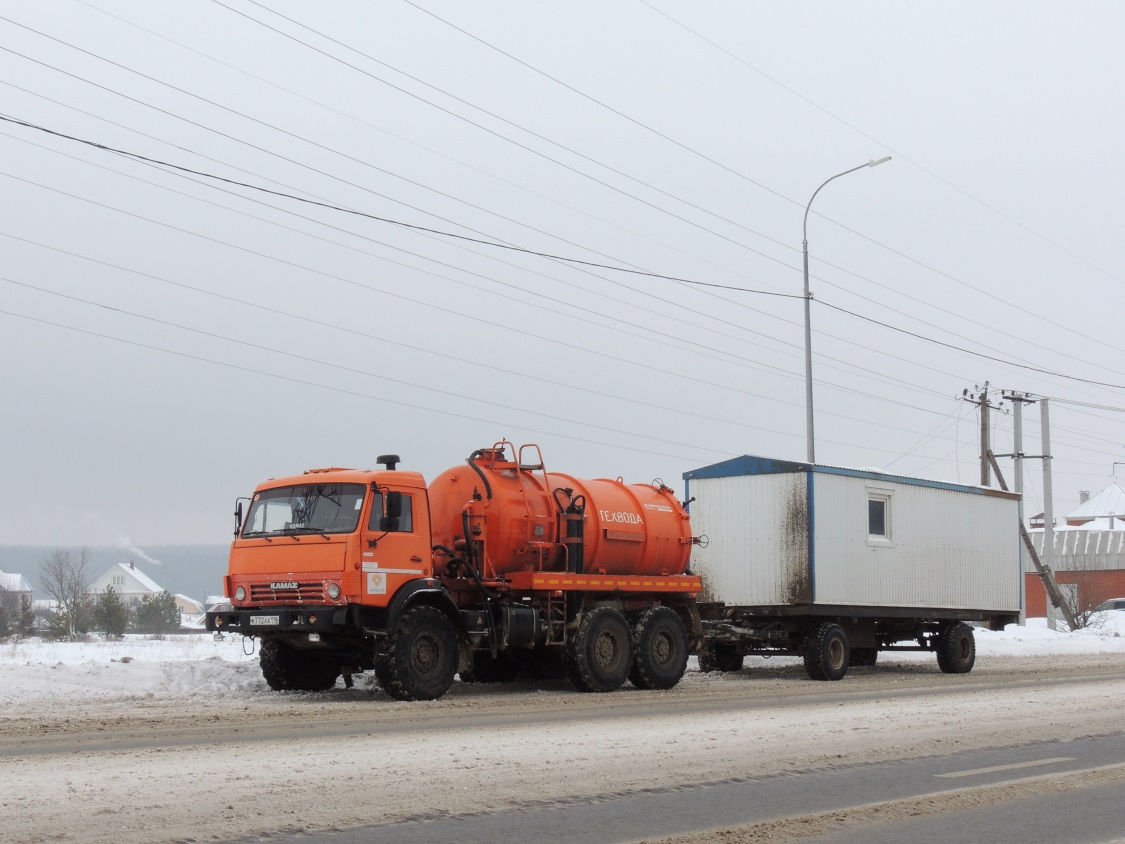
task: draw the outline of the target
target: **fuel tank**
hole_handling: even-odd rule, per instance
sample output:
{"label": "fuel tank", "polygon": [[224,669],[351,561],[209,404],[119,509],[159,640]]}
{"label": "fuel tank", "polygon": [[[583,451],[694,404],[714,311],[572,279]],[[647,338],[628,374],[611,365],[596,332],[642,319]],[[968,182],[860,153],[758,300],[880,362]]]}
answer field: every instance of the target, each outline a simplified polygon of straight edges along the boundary
{"label": "fuel tank", "polygon": [[491,577],[518,571],[575,571],[621,575],[678,575],[686,571],[691,545],[690,518],[670,488],[651,484],[626,485],[619,479],[581,480],[565,474],[546,473],[538,446],[525,445],[510,458],[506,442],[474,452],[465,465],[446,470],[431,483],[429,492],[434,543],[451,548],[467,536],[483,553],[484,575]]}

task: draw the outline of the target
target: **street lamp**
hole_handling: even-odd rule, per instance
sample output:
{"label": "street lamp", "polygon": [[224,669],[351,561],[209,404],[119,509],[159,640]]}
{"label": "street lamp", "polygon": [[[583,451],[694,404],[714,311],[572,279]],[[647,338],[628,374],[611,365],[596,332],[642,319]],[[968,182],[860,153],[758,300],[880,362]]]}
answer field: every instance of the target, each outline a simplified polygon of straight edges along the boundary
{"label": "street lamp", "polygon": [[886,156],[838,173],[822,183],[813,193],[805,210],[803,223],[804,315],[805,353],[806,405],[807,447],[807,459],[810,464],[815,463],[814,444],[813,393],[811,339],[811,295],[809,285],[807,222],[809,210],[817,194],[831,181],[866,167],[873,167],[891,160],[891,156]]}

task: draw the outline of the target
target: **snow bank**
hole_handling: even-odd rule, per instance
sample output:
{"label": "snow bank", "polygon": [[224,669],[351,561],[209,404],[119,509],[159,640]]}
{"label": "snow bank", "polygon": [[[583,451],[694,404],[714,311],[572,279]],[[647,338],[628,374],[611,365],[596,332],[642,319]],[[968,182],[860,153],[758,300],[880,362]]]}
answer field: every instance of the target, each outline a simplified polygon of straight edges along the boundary
{"label": "snow bank", "polygon": [[[208,635],[186,634],[158,639],[132,634],[120,641],[52,642],[33,640],[0,643],[0,705],[31,702],[61,696],[104,700],[167,697],[189,700],[198,696],[256,694],[266,689],[251,642],[235,635],[218,642]],[[1003,631],[976,630],[978,659],[1096,654],[1125,653],[1125,612],[1106,612],[1095,627],[1069,633],[1048,630],[1045,619],[1031,619],[1025,627],[1010,625]],[[881,653],[880,663],[933,661],[933,654],[920,652]],[[696,669],[694,657],[689,665]]]}
{"label": "snow bank", "polygon": [[33,640],[11,641],[0,644],[0,705],[64,696],[103,699],[167,696],[190,698],[198,694],[238,691],[256,692],[265,688],[257,663],[257,653],[248,653],[240,636],[218,641],[207,635],[174,635],[159,639],[138,635],[128,635],[121,641],[58,642]]}

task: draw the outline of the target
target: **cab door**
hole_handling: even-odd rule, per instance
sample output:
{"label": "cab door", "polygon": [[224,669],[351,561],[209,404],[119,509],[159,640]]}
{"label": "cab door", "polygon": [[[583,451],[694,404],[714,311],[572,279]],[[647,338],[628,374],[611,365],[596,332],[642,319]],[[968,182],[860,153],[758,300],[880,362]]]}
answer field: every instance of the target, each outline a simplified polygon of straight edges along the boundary
{"label": "cab door", "polygon": [[361,586],[363,604],[386,607],[397,590],[410,581],[432,575],[428,506],[424,489],[412,488],[397,489],[380,486],[374,490],[361,538],[362,579]]}

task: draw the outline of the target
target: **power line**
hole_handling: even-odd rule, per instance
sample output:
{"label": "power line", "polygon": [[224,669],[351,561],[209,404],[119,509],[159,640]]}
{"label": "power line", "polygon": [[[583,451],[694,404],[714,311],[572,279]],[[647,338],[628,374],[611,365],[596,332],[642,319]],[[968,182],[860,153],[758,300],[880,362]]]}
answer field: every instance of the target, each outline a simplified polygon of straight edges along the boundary
{"label": "power line", "polygon": [[[794,294],[784,294],[726,285],[719,285],[690,279],[583,260],[467,236],[410,223],[280,191],[220,176],[74,136],[6,115],[0,115],[1,120],[116,154],[216,181],[307,204],[405,228],[529,255],[648,277],[737,291],[746,293],[784,298],[804,298]],[[815,300],[821,305],[857,318],[933,344],[1004,364],[1068,380],[1124,390],[1125,386],[1068,375],[1016,362],[974,351],[915,333],[820,300]]]}
{"label": "power line", "polygon": [[[186,196],[200,202],[202,202],[249,217],[253,219],[286,229],[327,243],[347,249],[352,250],[369,257],[375,257],[381,260],[401,265],[413,270],[426,273],[459,284],[465,284],[465,282],[450,278],[450,277],[414,267],[408,264],[404,264],[385,257],[376,255],[356,248],[320,237],[301,230],[292,228],[279,223],[275,221],[269,220],[249,214],[247,212],[229,208],[229,207],[196,197],[189,194],[185,194],[163,185],[155,185],[161,188],[180,195]],[[300,215],[290,210],[278,208],[275,206],[266,204],[265,206],[274,210],[279,210],[284,213],[296,216],[300,219],[330,228],[370,242],[408,254],[432,262],[437,263],[441,266],[446,267],[470,274],[491,282],[503,285],[505,283],[479,274],[438,260],[418,253],[412,252],[401,247],[379,241],[367,236],[336,227],[322,221]],[[738,360],[748,360],[744,358],[737,358],[733,361],[729,361],[725,358],[718,358],[700,351],[698,346],[693,346],[688,348],[693,354],[697,354],[706,357],[714,357],[725,362],[733,362],[737,365],[748,365],[752,368],[761,370],[766,369],[774,370],[784,377],[792,378],[796,378],[797,376],[780,369],[771,365],[760,365],[756,366],[737,363]],[[921,392],[931,392],[929,391],[920,391],[915,385],[910,382],[888,376],[871,373],[868,369],[862,369],[857,373],[852,373],[874,380],[879,380],[891,383],[896,383],[905,386],[910,389]],[[875,400],[894,404],[898,407],[911,407],[908,405],[904,405],[901,401],[890,399],[853,389],[846,389],[837,387],[831,383],[823,385],[833,389],[843,390],[850,394],[870,398]],[[54,188],[49,188],[30,181],[29,183],[48,190],[56,191],[68,196],[90,202],[131,216],[135,216],[146,221],[160,225],[168,225],[141,215],[135,215],[116,208],[79,197],[64,191],[59,191]],[[733,390],[739,392],[759,398],[783,404],[797,406],[795,402],[790,402],[770,396],[763,396],[746,392],[747,391]],[[390,295],[429,307],[437,307],[429,302],[424,302],[406,297],[400,294],[381,291],[386,295]],[[141,181],[147,184],[155,184],[134,175],[122,173],[111,168],[105,168],[102,165],[92,164],[92,166],[102,167],[109,170],[120,175],[124,175],[129,178]],[[853,341],[843,338],[834,337],[833,335],[822,335],[837,339],[880,354],[888,354],[871,348],[857,344]],[[694,382],[729,390],[735,389],[728,386],[716,384],[715,382],[706,381],[697,378],[693,378]],[[951,375],[950,373],[944,373],[924,364],[916,363],[914,365],[942,374]],[[613,359],[639,366],[652,369],[651,367],[611,356],[607,356]],[[190,234],[195,235],[196,233],[170,226],[170,228]],[[929,413],[934,413],[928,409],[915,407],[914,409]],[[831,368],[842,368],[831,363],[823,364]],[[662,335],[661,344],[666,345],[668,341],[666,337]],[[246,197],[242,197],[241,194],[233,194],[242,198],[254,202],[258,201]],[[221,241],[216,241],[235,248],[243,248]],[[27,181],[14,176],[11,174],[3,174],[21,181]],[[621,333],[619,326],[615,324],[614,329],[616,332]],[[543,339],[537,334],[527,334],[538,339]],[[49,150],[57,154],[67,155],[56,150]],[[77,159],[89,165],[92,163],[82,159]],[[846,364],[850,368],[857,368],[851,364]],[[155,165],[145,163],[148,166],[155,167]],[[853,417],[842,416],[845,418],[855,418]],[[366,286],[359,285],[367,290]],[[841,414],[830,414],[835,415],[843,416]],[[26,143],[32,143],[29,141],[23,141]],[[535,294],[534,295],[540,296],[543,294]],[[532,305],[536,308],[541,306]],[[441,311],[446,309],[438,308]],[[630,332],[623,332],[629,335]],[[197,180],[189,179],[194,182]],[[658,369],[655,371],[664,371]],[[206,238],[206,236],[198,235]]]}
{"label": "power line", "polygon": [[[166,227],[179,232],[204,239],[221,245],[247,252],[260,257],[265,257],[271,260],[306,271],[325,276],[360,288],[372,292],[376,292],[416,304],[435,309],[447,313],[462,316],[460,312],[451,310],[437,305],[433,303],[411,298],[398,293],[388,291],[377,288],[373,288],[346,278],[317,270],[278,258],[272,255],[268,255],[243,247],[185,229],[155,220],[151,218],[129,212],[106,204],[91,200],[54,188],[50,188],[0,171],[0,173],[14,179],[28,183],[38,187],[57,192],[69,197],[93,204],[93,205],[143,220],[147,222]],[[729,385],[706,380],[695,376],[680,375],[665,368],[652,366],[640,363],[601,352],[595,352],[601,357],[639,367],[644,369],[648,369],[659,373],[689,380],[694,383],[734,392],[749,396],[758,399],[771,401],[782,404],[794,406],[798,406],[797,403],[788,401],[770,396],[765,396],[738,389]],[[357,251],[364,255],[397,264],[401,263],[400,262],[360,250],[356,250],[355,247],[346,246],[332,241],[328,241],[315,235],[285,226],[279,223],[250,215],[243,211],[238,211],[238,213],[269,224],[282,227],[286,229],[315,239],[322,240],[332,245],[339,246]],[[885,399],[882,397],[865,393],[852,389],[843,390],[850,394],[870,398],[881,401],[886,401],[894,404],[898,407],[912,407],[909,405],[905,405],[900,401],[889,399]],[[537,333],[529,332],[509,326],[501,326],[505,329],[524,336],[538,340],[548,339]],[[586,346],[578,346],[557,340],[550,340],[556,345],[567,347],[577,350],[590,351]],[[432,275],[446,280],[457,281],[448,277],[425,270],[420,270],[404,263],[399,265]],[[860,419],[842,414],[826,411],[827,415],[835,416],[840,418],[849,419],[854,421],[867,422],[867,420]],[[918,433],[883,423],[875,423],[882,427],[895,430],[901,430],[911,433]],[[770,429],[743,423],[748,427],[763,431],[778,432],[774,429]],[[227,210],[234,210],[221,205],[204,200],[200,200],[196,197],[190,197]],[[932,412],[925,408],[913,407],[913,409],[928,413]],[[828,384],[827,386],[834,389],[844,389],[839,388],[834,385]],[[175,193],[179,194],[181,193],[170,188],[164,188]],[[128,176],[131,178],[140,178],[135,176]],[[379,241],[373,241],[384,246]],[[845,443],[837,443],[840,444],[849,445]],[[309,220],[313,222],[320,222],[318,221]],[[22,238],[14,238],[16,239],[23,240]],[[310,219],[301,217],[301,219]]]}
{"label": "power line", "polygon": [[0,276],[0,280],[7,283],[159,325],[174,328],[201,336],[298,360],[398,385],[422,390],[457,399],[488,405],[502,410],[525,413],[559,422],[577,423],[590,428],[610,433],[637,437],[666,445],[688,448],[695,448],[718,454],[730,454],[723,451],[655,437],[634,431],[627,431],[534,410],[507,405],[477,396],[470,396],[392,377],[385,375],[239,339],[169,321],[31,284]]}
{"label": "power line", "polygon": [[524,254],[585,266],[616,271],[646,277],[680,282],[781,298],[802,299],[800,294],[789,294],[702,282],[669,275],[596,262],[515,246],[410,223],[341,206],[213,174],[74,136],[7,115],[0,115],[0,120],[29,128],[105,151],[231,185],[240,187],[408,229]]}
{"label": "power line", "polygon": [[[728,173],[744,180],[777,197],[798,207],[804,207],[804,203],[786,196],[739,171],[727,165],[636,119],[622,111],[578,89],[571,85],[492,44],[476,35],[430,11],[423,8],[411,0],[403,0],[403,2],[482,45],[504,56],[510,60],[599,106],[645,130],[704,160]],[[818,214],[826,220],[855,235],[917,265],[966,287],[1035,318],[1044,319],[1041,315],[1036,312],[1002,299],[976,286],[957,278],[926,263],[831,218]],[[1064,326],[1066,330],[1088,340],[1088,336]],[[944,181],[915,162],[911,163],[938,179]],[[999,214],[999,212],[982,202],[981,204]],[[261,6],[256,0],[248,0],[256,5]],[[886,289],[890,289],[883,285],[877,285]],[[864,279],[872,283],[876,283],[869,279]],[[854,291],[845,291],[855,295]],[[907,295],[898,291],[894,291],[902,295]],[[850,273],[861,278],[858,274]],[[1114,349],[1118,351],[1125,351],[1120,349]],[[975,199],[966,193],[965,195]]]}
{"label": "power line", "polygon": [[[509,424],[452,411],[439,409],[374,395],[280,374],[131,340],[14,312],[0,308],[0,314],[62,329],[77,333],[204,363],[293,383],[398,406],[496,426],[504,426]],[[644,449],[622,444],[604,442],[576,436],[519,425],[521,429],[531,432],[585,443],[682,460],[698,460],[684,455],[671,454]],[[728,456],[736,456],[730,453],[724,453]]]}
{"label": "power line", "polygon": [[[27,30],[64,45],[90,56],[98,59],[119,68],[135,74],[169,88],[178,92],[202,101],[231,113],[252,121],[259,124],[283,133],[284,134],[293,137],[311,144],[327,151],[329,151],[342,156],[354,162],[361,163],[387,175],[397,178],[404,178],[396,174],[370,164],[368,162],[362,161],[346,154],[322,145],[308,139],[282,129],[251,117],[239,111],[227,107],[206,98],[197,95],[178,87],[157,79],[151,76],[132,69],[118,63],[102,57],[57,38],[46,34],[27,26],[15,22],[1,16],[0,19],[7,20],[8,22]],[[361,188],[353,182],[346,180],[340,179],[315,168],[312,168],[284,156],[280,156],[270,151],[252,144],[246,144],[253,148],[282,159],[291,163],[296,164],[319,174],[327,176],[330,178],[335,178],[349,185],[366,191],[380,197],[420,212],[437,218],[437,219],[457,225],[479,234],[484,234],[476,230],[471,228],[447,219],[438,215],[433,214],[417,207],[400,201],[377,192],[365,188]],[[856,277],[862,279],[885,290],[894,292],[898,295],[904,296],[904,297],[923,304],[927,304],[928,307],[933,307],[940,311],[947,313],[953,313],[946,309],[935,305],[930,305],[922,300],[904,293],[893,287],[876,282],[874,280],[848,270],[836,266],[828,262],[824,262],[827,266],[831,266]],[[872,304],[875,304],[881,307],[884,307],[893,312],[911,319],[921,322],[923,324],[933,328],[937,328],[937,326],[927,322],[924,320],[920,320],[916,317],[907,314],[894,308],[891,308],[884,303],[848,290],[847,289],[821,278],[819,280],[847,293],[854,295]],[[427,190],[430,190],[443,196],[465,204],[482,211],[492,214],[510,222],[516,222],[504,216],[483,208],[472,203],[469,203],[456,197],[454,197],[441,191],[434,189],[409,179],[404,180],[410,183]],[[335,57],[331,57],[330,54],[324,53],[316,48],[314,48],[304,42],[294,38],[282,32],[259,21],[233,9],[217,1],[219,0],[213,0],[219,5],[231,11],[234,11],[238,14],[250,20],[260,24],[271,30],[283,35],[304,45],[334,59],[334,60],[341,61]],[[692,284],[699,288],[704,292],[714,296],[715,294],[708,291],[706,287],[711,285],[711,283],[703,282],[689,282],[685,280],[678,280],[666,277],[667,278],[681,284]],[[45,63],[30,58],[14,51],[8,50],[10,52],[21,57],[45,66],[62,73],[66,73],[66,75],[73,76],[73,75]],[[575,264],[577,259],[565,259],[558,257],[553,257],[544,253],[541,257],[546,257],[550,260],[553,260],[562,263],[568,263]],[[1021,308],[996,297],[991,297],[1004,304],[1007,304],[1020,310],[1022,310],[1027,314],[1040,318],[1038,314]],[[556,238],[562,241],[562,242],[571,243],[563,238],[557,236],[540,230],[533,227],[527,226],[529,228],[534,231]],[[93,84],[98,87],[116,94],[120,96],[126,96],[126,98],[137,102],[142,102],[135,99],[119,93],[103,86],[91,82],[88,84]],[[725,297],[715,296],[722,301],[735,304],[739,307],[747,307],[744,303],[740,303]],[[317,31],[310,28],[278,13],[274,12],[274,14],[278,14],[285,19],[290,21],[312,32],[316,32]],[[513,245],[505,241],[498,243],[494,240],[492,241],[486,241],[491,245],[499,247],[505,246],[510,246]],[[980,290],[979,289],[951,276],[947,276],[952,280],[976,290]],[[216,133],[233,140],[239,143],[247,143],[225,133],[218,132]],[[192,121],[186,121],[201,128],[214,132],[215,130]],[[1083,361],[1070,354],[1063,352],[1064,356],[1083,363],[1088,363],[1087,361]],[[158,108],[157,110],[174,117],[178,119],[185,119],[176,115]],[[793,294],[781,294],[764,291],[760,291],[767,295],[777,295],[782,296],[791,295]],[[1027,342],[1024,338],[1020,338],[1005,332],[1000,332],[1006,335],[1022,341]],[[410,77],[407,73],[408,77],[437,90],[441,90],[422,82],[414,77]],[[342,62],[347,66],[358,71],[361,70],[348,63]],[[735,289],[731,286],[725,285],[713,285],[717,287],[724,287],[728,289]],[[602,276],[590,273],[596,277],[606,281],[610,281]],[[623,267],[619,266],[615,268],[618,271],[628,271]],[[391,67],[391,66],[377,60],[371,59],[372,60],[384,65],[384,66]],[[330,38],[327,40],[331,40],[343,46],[348,47],[342,43]],[[764,235],[749,229],[746,230],[764,237]],[[1031,343],[1031,345],[1041,348],[1046,348],[1038,344]],[[556,143],[542,136],[538,136],[549,142]],[[474,106],[466,101],[460,100],[475,108],[479,107]],[[377,81],[386,82],[377,77],[371,77],[379,80]],[[424,100],[422,101],[432,105],[436,105],[428,101]],[[73,77],[80,79],[83,81],[89,82],[89,80],[82,79],[79,77]],[[594,163],[599,163],[592,159],[587,159]],[[453,236],[446,232],[444,236]],[[1065,330],[1072,331],[1072,329],[1066,328],[1064,325]],[[962,339],[968,340],[969,338],[962,336]],[[583,269],[584,272],[591,272],[587,269]],[[645,295],[653,295],[653,294],[645,292]],[[510,124],[519,128],[517,124]],[[453,96],[446,93],[448,92],[441,92],[446,94],[449,96]],[[699,210],[707,211],[705,209],[699,208]],[[645,184],[650,187],[652,186],[642,182],[642,184]],[[784,266],[790,266],[782,262]],[[352,50],[354,51],[354,48],[347,47]],[[491,115],[492,112],[484,112],[487,113]],[[782,243],[779,241],[773,241],[777,243]],[[982,323],[976,322],[978,326]],[[323,36],[320,37],[328,38],[328,36]],[[141,103],[145,106],[149,104]],[[570,148],[562,147],[566,150]],[[788,267],[792,270],[796,268]],[[941,271],[933,270],[937,273]],[[360,53],[360,55],[365,55],[367,54]],[[595,266],[593,263],[589,266]],[[609,282],[613,284],[618,282]],[[496,119],[504,119],[498,117]],[[682,199],[678,201],[686,201]],[[757,253],[761,255],[765,253]],[[987,346],[985,348],[993,348]],[[1109,346],[1110,348],[1114,348],[1115,347]],[[636,265],[629,265],[634,267]],[[1104,345],[1109,345],[1107,344],[1101,343]],[[8,49],[6,48],[0,48],[1,49]],[[359,71],[365,73],[365,71]],[[563,82],[558,84],[564,84]],[[492,116],[496,117],[496,115],[492,115]],[[510,123],[510,121],[504,121]],[[479,125],[474,123],[473,125]],[[669,194],[667,195],[671,196],[673,195]],[[570,245],[576,245],[575,243]],[[756,251],[755,249],[750,251]],[[923,264],[923,266],[929,267]],[[744,288],[738,288],[744,290]],[[519,223],[521,225],[525,224]],[[397,86],[393,86],[397,88]]]}
{"label": "power line", "polygon": [[1077,253],[1065,247],[969,192],[879,139],[861,129],[730,51],[645,0],[637,0],[645,6],[787,92],[865,138],[875,143],[955,191],[1002,218],[1113,280],[1125,283],[1121,278]]}
{"label": "power line", "polygon": [[1045,369],[972,351],[909,331],[866,316],[861,315],[847,309],[817,299],[816,302],[823,306],[876,325],[928,342],[947,348],[1011,366],[1072,381],[1116,389],[1125,389],[1125,385],[1110,383],[1068,375]]}

